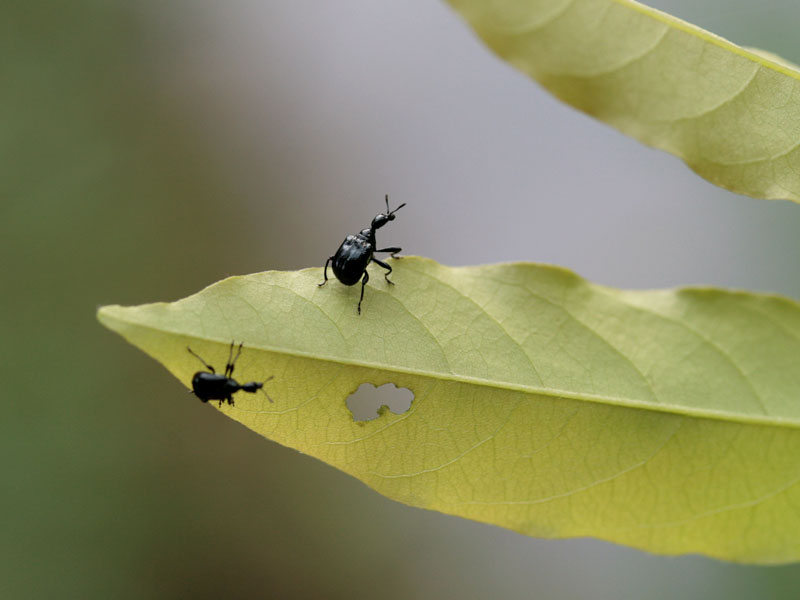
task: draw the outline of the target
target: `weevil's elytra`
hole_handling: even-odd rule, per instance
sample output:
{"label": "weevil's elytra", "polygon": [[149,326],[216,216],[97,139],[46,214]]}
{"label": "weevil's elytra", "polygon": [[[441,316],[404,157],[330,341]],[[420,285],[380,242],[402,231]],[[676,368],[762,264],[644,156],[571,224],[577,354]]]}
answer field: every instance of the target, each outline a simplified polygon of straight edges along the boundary
{"label": "weevil's elytra", "polygon": [[355,285],[360,279],[362,284],[360,297],[357,310],[360,316],[365,286],[369,279],[367,268],[371,261],[386,269],[385,278],[389,284],[394,284],[388,277],[393,268],[386,263],[374,257],[374,252],[389,252],[392,258],[401,258],[396,256],[402,249],[398,247],[392,247],[381,249],[376,249],[376,240],[375,231],[395,219],[395,213],[406,204],[404,203],[393,210],[389,210],[388,193],[385,198],[387,212],[376,215],[373,219],[370,227],[356,234],[347,236],[334,255],[330,256],[327,260],[324,269],[324,281],[317,285],[321,287],[328,282],[327,267],[332,264],[333,273],[340,282],[348,286]]}
{"label": "weevil's elytra", "polygon": [[252,382],[240,384],[232,377],[236,361],[241,353],[243,346],[240,342],[235,358],[233,354],[234,342],[230,342],[229,355],[224,374],[217,374],[214,368],[187,346],[187,350],[194,356],[199,359],[208,370],[195,373],[192,379],[192,388],[191,392],[205,403],[211,400],[218,400],[220,406],[225,402],[232,406],[234,405],[233,394],[239,391],[255,393],[260,389],[272,403],[273,399],[262,389],[264,384],[274,378],[271,376],[262,382]]}

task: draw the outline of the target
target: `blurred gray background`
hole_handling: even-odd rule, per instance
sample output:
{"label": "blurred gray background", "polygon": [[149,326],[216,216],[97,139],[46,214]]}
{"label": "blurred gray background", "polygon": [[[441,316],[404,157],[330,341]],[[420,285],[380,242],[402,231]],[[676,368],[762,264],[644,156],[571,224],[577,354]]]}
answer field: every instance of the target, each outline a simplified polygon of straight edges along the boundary
{"label": "blurred gray background", "polygon": [[[76,0],[69,2],[5,2],[0,9],[0,259],[3,276],[0,323],[5,412],[0,421],[0,451],[4,457],[0,498],[0,598],[660,598],[796,598],[800,567],[757,568],[725,564],[701,557],[662,558],[595,540],[548,541],[401,505],[383,498],[342,473],[261,438],[192,398],[163,368],[97,324],[96,306],[179,299],[227,275],[321,265],[345,235],[367,226],[388,192],[393,203],[408,203],[380,241],[453,265],[525,260],[561,264],[596,282],[630,289],[702,284],[770,291],[800,299],[800,206],[738,197],[700,180],[674,157],[648,149],[560,103],[489,53],[449,7],[435,0],[314,2],[310,0],[140,3]],[[745,45],[760,46],[800,63],[799,6],[792,0],[659,0],[658,7]]]}

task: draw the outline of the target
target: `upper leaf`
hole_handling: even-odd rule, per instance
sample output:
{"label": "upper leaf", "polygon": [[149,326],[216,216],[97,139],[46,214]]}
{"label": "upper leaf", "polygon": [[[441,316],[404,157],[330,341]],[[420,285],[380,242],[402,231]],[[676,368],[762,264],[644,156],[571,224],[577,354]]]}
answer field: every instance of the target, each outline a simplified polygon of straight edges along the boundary
{"label": "upper leaf", "polygon": [[629,0],[448,0],[496,53],[538,81],[560,99],[647,144],[677,155],[702,177],[732,191],[756,197],[800,201],[800,71],[789,62],[765,52],[748,50],[667,14]]}
{"label": "upper leaf", "polygon": [[[289,273],[271,272],[227,279],[177,303],[101,308],[99,319],[163,363],[187,385],[199,364],[186,350],[187,345],[221,368],[232,340],[245,342],[236,378],[261,381],[274,374],[268,390],[275,402],[241,393],[224,412],[267,437],[317,457],[357,477],[390,498],[507,527],[532,535],[555,537],[591,535],[662,553],[700,552],[737,561],[776,562],[800,559],[800,384],[800,306],[778,297],[704,289],[669,291],[621,291],[593,285],[562,269],[526,263],[452,269],[416,257],[394,262],[395,286],[368,285],[361,317],[355,311],[359,290],[335,283],[319,289],[320,269]],[[364,382],[408,387],[416,394],[411,409],[401,416],[388,413],[369,423],[355,423],[344,400]]]}

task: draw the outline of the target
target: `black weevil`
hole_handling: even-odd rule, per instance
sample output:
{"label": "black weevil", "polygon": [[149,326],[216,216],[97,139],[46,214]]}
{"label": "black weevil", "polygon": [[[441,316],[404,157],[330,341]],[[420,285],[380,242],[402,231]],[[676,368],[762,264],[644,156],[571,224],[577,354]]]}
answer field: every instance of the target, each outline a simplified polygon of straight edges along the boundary
{"label": "black weevil", "polygon": [[241,353],[243,346],[240,342],[236,356],[233,357],[234,342],[231,342],[228,360],[226,364],[224,375],[216,373],[214,368],[187,346],[187,350],[194,356],[199,359],[210,372],[202,371],[195,373],[192,379],[192,388],[191,392],[204,402],[211,400],[218,400],[220,405],[225,402],[232,406],[234,405],[232,395],[241,390],[248,393],[255,393],[260,389],[272,403],[272,399],[262,388],[265,383],[271,380],[273,375],[262,382],[252,382],[240,384],[232,378],[235,363]]}
{"label": "black weevil", "polygon": [[371,261],[386,269],[385,279],[390,284],[395,284],[387,277],[392,271],[392,267],[373,256],[375,252],[389,252],[392,258],[399,258],[394,255],[402,250],[398,247],[392,247],[381,249],[376,249],[376,242],[375,231],[395,219],[395,213],[406,204],[404,203],[393,210],[389,210],[388,193],[385,198],[387,213],[374,216],[370,227],[361,231],[357,234],[347,236],[334,255],[327,259],[324,270],[324,281],[317,285],[321,287],[328,282],[327,269],[331,261],[334,275],[344,285],[351,286],[361,280],[362,284],[360,299],[358,305],[358,314],[361,314],[361,305],[364,295],[364,288],[369,279],[367,267]]}

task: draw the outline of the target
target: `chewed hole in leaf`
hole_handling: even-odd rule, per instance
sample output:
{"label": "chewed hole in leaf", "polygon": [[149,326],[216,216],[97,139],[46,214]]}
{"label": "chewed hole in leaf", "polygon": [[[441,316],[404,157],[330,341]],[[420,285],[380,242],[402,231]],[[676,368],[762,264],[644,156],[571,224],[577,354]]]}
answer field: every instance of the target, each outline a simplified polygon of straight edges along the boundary
{"label": "chewed hole in leaf", "polygon": [[368,383],[364,383],[351,395],[346,400],[347,407],[351,412],[355,421],[369,421],[379,417],[386,408],[396,414],[402,414],[408,411],[414,398],[413,392],[407,388],[400,388],[390,383],[377,387]]}

